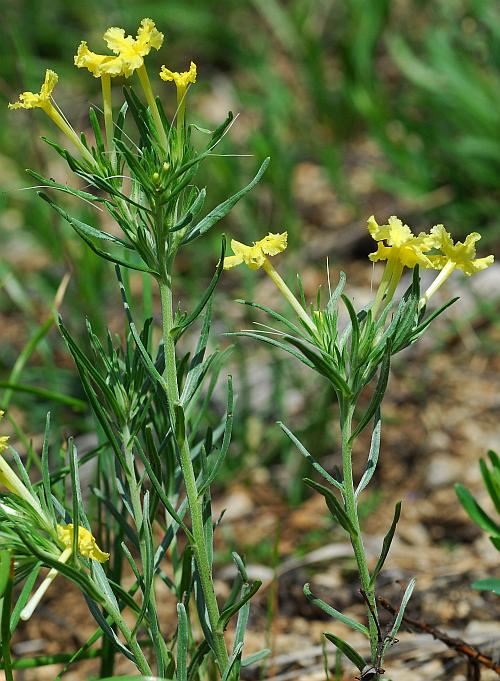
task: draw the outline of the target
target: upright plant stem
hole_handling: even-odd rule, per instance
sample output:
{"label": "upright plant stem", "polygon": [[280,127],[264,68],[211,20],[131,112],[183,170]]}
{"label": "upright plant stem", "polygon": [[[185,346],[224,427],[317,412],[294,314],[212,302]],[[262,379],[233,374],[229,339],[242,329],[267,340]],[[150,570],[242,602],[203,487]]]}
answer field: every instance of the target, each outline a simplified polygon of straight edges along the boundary
{"label": "upright plant stem", "polygon": [[[194,541],[193,551],[203,592],[214,643],[219,669],[221,676],[228,665],[228,655],[223,632],[219,626],[219,610],[214,589],[211,566],[207,549],[203,524],[203,500],[199,497],[187,436],[180,443],[179,457],[190,511]],[[173,326],[172,294],[170,273],[167,273],[164,279],[159,282],[162,316],[164,350],[165,356],[165,376],[171,421],[174,427],[176,423],[175,406],[179,404],[179,394],[177,380],[177,371],[175,351],[175,342],[171,333]]]}
{"label": "upright plant stem", "polygon": [[370,585],[370,578],[358,515],[357,504],[354,487],[352,467],[352,444],[351,440],[352,428],[352,420],[355,409],[355,404],[348,404],[341,413],[343,470],[345,510],[355,530],[354,534],[350,537],[357,565],[362,588],[370,605],[368,609],[368,618],[372,661],[375,662],[377,657],[378,631],[378,626],[372,614],[377,614],[374,585]]}

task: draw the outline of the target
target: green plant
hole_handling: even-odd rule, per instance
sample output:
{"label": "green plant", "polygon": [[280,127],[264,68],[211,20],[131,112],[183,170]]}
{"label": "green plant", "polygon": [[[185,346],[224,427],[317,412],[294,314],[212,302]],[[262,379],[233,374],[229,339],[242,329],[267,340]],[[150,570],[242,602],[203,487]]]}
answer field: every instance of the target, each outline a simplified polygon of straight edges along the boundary
{"label": "green plant", "polygon": [[[471,519],[475,523],[483,530],[489,534],[489,539],[495,548],[500,552],[500,524],[484,510],[467,488],[460,484],[455,484],[455,490],[463,507]],[[496,453],[490,450],[488,454],[490,465],[484,459],[480,460],[481,475],[486,489],[496,511],[500,514],[500,459]],[[500,595],[500,579],[494,578],[488,578],[476,581],[471,585],[476,589],[490,591]]]}
{"label": "green plant", "polygon": [[[426,316],[427,303],[434,293],[457,267],[469,276],[493,263],[493,256],[477,258],[474,244],[481,236],[473,232],[464,241],[455,243],[442,225],[434,226],[429,232],[416,235],[396,217],[389,218],[388,224],[379,226],[372,215],[368,222],[368,230],[377,243],[377,251],[369,255],[372,261],[387,261],[381,281],[373,300],[363,309],[356,311],[349,297],[343,293],[346,279],[342,272],[334,292],[329,288],[329,300],[322,305],[320,290],[315,304],[308,309],[299,276],[299,299],[297,299],[271,263],[270,258],[285,250],[287,243],[287,234],[270,234],[249,247],[233,240],[231,244],[234,255],[225,258],[224,266],[227,270],[243,263],[252,269],[263,268],[293,311],[297,321],[293,323],[281,314],[257,302],[239,301],[265,312],[277,326],[261,324],[259,330],[240,333],[286,351],[318,374],[333,387],[339,411],[341,460],[340,471],[329,473],[304,446],[287,426],[279,422],[280,427],[324,481],[306,478],[306,484],[323,495],[332,517],[350,539],[358,571],[361,593],[366,605],[367,625],[342,613],[313,594],[308,584],[303,588],[306,597],[330,616],[364,635],[370,641],[371,655],[367,662],[347,641],[332,633],[324,634],[359,670],[362,679],[378,679],[383,672],[384,656],[395,640],[407,605],[415,585],[413,578],[406,587],[397,616],[385,632],[378,619],[376,591],[377,579],[387,558],[401,512],[401,502],[397,503],[376,564],[370,568],[365,551],[359,513],[359,499],[374,474],[379,457],[381,433],[381,405],[387,389],[392,357],[418,340],[434,319],[446,309],[454,300]],[[365,472],[356,483],[353,472],[353,460],[358,438],[371,423],[373,427]],[[440,272],[424,293],[420,292],[419,266],[436,269]],[[399,300],[395,295],[405,267],[413,268],[413,282]],[[343,330],[339,328],[339,301],[345,306],[349,321]]]}
{"label": "green plant", "polygon": [[[196,66],[181,74],[162,67],[161,79],[175,82],[177,94],[172,123],[152,88],[144,58],[162,45],[163,37],[151,19],[143,19],[135,39],[116,27],[108,30],[104,36],[112,55],[96,55],[82,41],[74,63],[99,78],[102,86],[104,135],[97,111],[92,107],[89,114],[94,143],[76,133],[51,99],[59,76],[48,68],[40,93],[24,92],[10,108],[41,108],[70,141],[72,151],[45,139],[85,187],[73,187],[32,170],[28,173],[45,189],[84,201],[113,218],[118,228],[114,233],[77,219],[48,193],[39,194],[99,258],[114,264],[127,324],[125,337],[116,339],[109,331],[103,342],[89,322],[86,347],[78,342],[60,318],[58,325],[76,366],[100,436],[99,446],[85,458],[96,460],[97,478],[92,490],[97,516],[88,519],[79,483],[77,451],[70,441],[65,464],[50,471],[48,421],[40,463],[43,483],[35,487],[16,452],[17,474],[2,457],[1,481],[8,488],[0,506],[3,570],[10,575],[5,587],[25,581],[8,629],[3,631],[3,663],[9,680],[13,677],[8,642],[19,618],[29,618],[59,572],[79,586],[99,627],[94,636],[68,659],[66,667],[78,660],[101,638],[101,677],[112,675],[117,651],[132,661],[141,675],[184,680],[207,676],[210,668],[225,681],[239,676],[240,667],[264,656],[267,650],[243,660],[243,645],[250,600],[261,583],[248,581],[242,558],[233,553],[238,575],[222,609],[217,600],[213,579],[213,537],[217,524],[211,512],[211,489],[228,451],[232,431],[233,390],[228,376],[226,412],[213,429],[205,420],[210,399],[228,351],[208,350],[213,293],[222,271],[225,249],[223,239],[219,261],[207,290],[200,292],[195,307],[187,312],[174,305],[176,255],[210,230],[259,181],[269,162],[265,161],[252,181],[199,219],[207,191],[193,184],[200,165],[208,158],[231,126],[232,114],[212,133],[187,123],[186,109],[188,86],[196,80]],[[129,288],[129,272],[141,274],[145,300],[150,299],[151,281],[158,287],[161,311],[161,341],[154,341],[151,317],[136,326]],[[160,579],[177,598],[177,630],[169,640],[160,632],[156,588]],[[113,109],[111,95],[112,78],[137,74],[146,105],[131,86],[124,87],[125,100],[118,112]],[[37,591],[30,597],[36,575],[43,566],[51,569]],[[232,620],[236,631],[230,649],[223,633]],[[134,586],[126,590],[120,585],[127,570],[135,576]],[[2,622],[10,617],[10,592],[5,592]],[[193,141],[194,135],[208,135],[208,142],[197,149]],[[179,358],[178,343],[182,337],[183,347],[193,347]],[[134,622],[130,627],[121,612],[129,610]],[[194,633],[193,622],[199,620],[202,640]],[[163,569],[167,550],[172,560],[168,570]],[[89,528],[97,523],[96,540]],[[65,479],[72,481],[67,498]]]}

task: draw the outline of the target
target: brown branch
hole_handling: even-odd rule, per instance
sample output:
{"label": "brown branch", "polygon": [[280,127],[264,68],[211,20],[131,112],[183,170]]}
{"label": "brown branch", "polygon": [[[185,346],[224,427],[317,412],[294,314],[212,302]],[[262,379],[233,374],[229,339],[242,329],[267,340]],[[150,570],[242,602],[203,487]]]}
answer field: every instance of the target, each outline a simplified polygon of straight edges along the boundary
{"label": "brown branch", "polygon": [[[448,647],[465,656],[471,661],[478,663],[500,674],[500,664],[496,663],[492,658],[486,655],[472,645],[467,643],[461,639],[452,637],[444,632],[433,627],[425,622],[416,620],[404,615],[402,621],[412,628],[431,635],[436,639],[441,641]],[[378,602],[393,615],[398,615],[398,610],[391,605],[384,597],[378,597]]]}

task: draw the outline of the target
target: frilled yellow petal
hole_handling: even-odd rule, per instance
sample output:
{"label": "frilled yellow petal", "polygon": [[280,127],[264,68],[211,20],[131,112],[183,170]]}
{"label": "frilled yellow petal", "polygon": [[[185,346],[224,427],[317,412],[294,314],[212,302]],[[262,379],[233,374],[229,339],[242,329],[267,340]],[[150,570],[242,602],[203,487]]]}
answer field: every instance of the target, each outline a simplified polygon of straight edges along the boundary
{"label": "frilled yellow petal", "polygon": [[156,29],[154,21],[148,18],[143,18],[137,33],[137,49],[141,52],[142,56],[148,55],[151,49],[152,48],[159,50],[163,43],[164,35]]}
{"label": "frilled yellow petal", "polygon": [[174,81],[177,88],[187,88],[188,84],[196,82],[197,72],[197,68],[195,63],[191,61],[189,71],[181,72],[173,72],[163,65],[161,68],[160,76],[163,81]]}
{"label": "frilled yellow petal", "polygon": [[287,248],[287,232],[275,234],[271,233],[255,244],[259,246],[266,255],[274,256],[283,251]]}
{"label": "frilled yellow petal", "polygon": [[74,64],[80,68],[86,68],[97,78],[103,75],[108,75],[112,77],[117,76],[124,75],[124,64],[123,60],[120,56],[100,55],[89,50],[86,42],[82,41],[74,58]]}
{"label": "frilled yellow petal", "polygon": [[224,258],[224,269],[229,269],[240,264],[245,264],[252,269],[257,269],[263,266],[267,259],[267,256],[273,256],[285,250],[287,246],[287,232],[276,234],[269,233],[267,236],[250,246],[244,244],[233,239],[231,245],[234,255]]}
{"label": "frilled yellow petal", "polygon": [[482,258],[476,258],[476,249],[475,244],[481,239],[481,235],[477,232],[473,232],[467,236],[464,242],[459,241],[454,243],[450,233],[441,225],[436,225],[432,230],[432,232],[438,240],[438,247],[442,251],[443,255],[431,257],[432,262],[435,269],[443,269],[448,263],[453,264],[453,269],[461,269],[468,277],[490,266],[494,261],[494,256],[490,255]]}
{"label": "frilled yellow petal", "polygon": [[58,81],[58,74],[47,68],[45,75],[44,83],[42,84],[40,92],[37,94],[27,91],[20,94],[18,102],[9,104],[8,107],[11,109],[18,109],[20,108],[29,109],[38,107],[43,108],[47,107],[51,105],[50,98],[53,90]]}
{"label": "frilled yellow petal", "polygon": [[[108,560],[110,554],[104,552],[98,547],[95,539],[92,535],[85,527],[78,526],[78,548],[79,552],[82,556],[87,557],[102,563]],[[57,525],[57,535],[59,540],[64,544],[66,548],[72,548],[74,529],[73,523],[66,525]]]}
{"label": "frilled yellow petal", "polygon": [[127,37],[123,28],[111,27],[105,32],[103,37],[107,44],[108,48],[116,54],[128,57],[138,56],[143,57],[150,53],[151,48],[159,49],[163,42],[163,34],[156,29],[154,22],[150,19],[144,18],[141,22],[136,39],[129,35]]}

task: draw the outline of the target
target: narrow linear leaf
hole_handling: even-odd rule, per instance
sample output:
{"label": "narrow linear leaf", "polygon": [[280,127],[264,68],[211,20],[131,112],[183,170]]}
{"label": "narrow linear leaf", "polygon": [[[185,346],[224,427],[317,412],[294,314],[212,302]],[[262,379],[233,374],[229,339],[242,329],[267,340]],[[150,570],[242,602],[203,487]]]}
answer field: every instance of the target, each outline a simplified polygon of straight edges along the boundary
{"label": "narrow linear leaf", "polygon": [[414,589],[416,583],[416,579],[412,577],[404,593],[399,610],[391,630],[386,638],[383,648],[384,655],[386,651],[392,644],[400,628],[406,607]]}
{"label": "narrow linear leaf", "polygon": [[344,491],[343,485],[332,477],[315,459],[295,435],[279,420],[277,424],[294,444],[300,452],[319,473],[331,484],[342,492]]}
{"label": "narrow linear leaf", "polygon": [[500,579],[492,578],[485,578],[487,579],[478,580],[474,581],[471,586],[475,589],[480,590],[490,591],[500,596]]}
{"label": "narrow linear leaf", "polygon": [[369,638],[369,629],[364,625],[343,614],[328,604],[318,597],[314,596],[310,590],[310,586],[307,582],[303,588],[304,593],[308,601],[322,610],[327,614]]}
{"label": "narrow linear leaf", "polygon": [[380,447],[381,431],[380,407],[375,411],[374,426],[372,433],[370,448],[368,456],[367,465],[362,477],[356,489],[355,495],[356,499],[369,483],[375,472],[378,461]]}
{"label": "narrow linear leaf", "polygon": [[396,503],[393,519],[390,527],[384,538],[383,543],[382,550],[379,558],[370,579],[370,585],[374,584],[378,575],[382,568],[389,552],[390,548],[400,516],[401,510],[401,500]]}
{"label": "narrow linear leaf", "polygon": [[333,517],[350,536],[356,536],[356,531],[352,523],[343,507],[331,490],[324,486],[310,479],[306,478],[303,480],[307,485],[314,489],[324,496],[328,507]]}
{"label": "narrow linear leaf", "polygon": [[359,435],[369,422],[379,408],[387,387],[390,369],[391,349],[391,345],[388,341],[385,353],[384,358],[380,367],[380,371],[379,376],[375,390],[367,409],[360,420],[357,426],[351,435],[350,442],[353,442],[355,438]]}
{"label": "narrow linear leaf", "polygon": [[185,608],[182,603],[178,603],[177,606],[178,624],[177,631],[177,662],[176,677],[177,681],[187,681],[187,663],[188,641],[188,621]]}
{"label": "narrow linear leaf", "polygon": [[259,170],[251,182],[231,197],[217,206],[188,233],[181,242],[183,245],[191,242],[209,230],[214,225],[229,213],[235,204],[244,196],[255,187],[262,177],[270,162],[269,156],[263,162]]}
{"label": "narrow linear leaf", "polygon": [[324,636],[338,648],[358,669],[361,673],[366,665],[365,661],[357,651],[352,648],[349,644],[339,637],[333,634],[324,632]]}
{"label": "narrow linear leaf", "polygon": [[473,497],[469,490],[464,487],[460,484],[455,484],[455,491],[463,507],[471,519],[485,531],[490,533],[495,536],[500,536],[500,527],[482,508]]}

